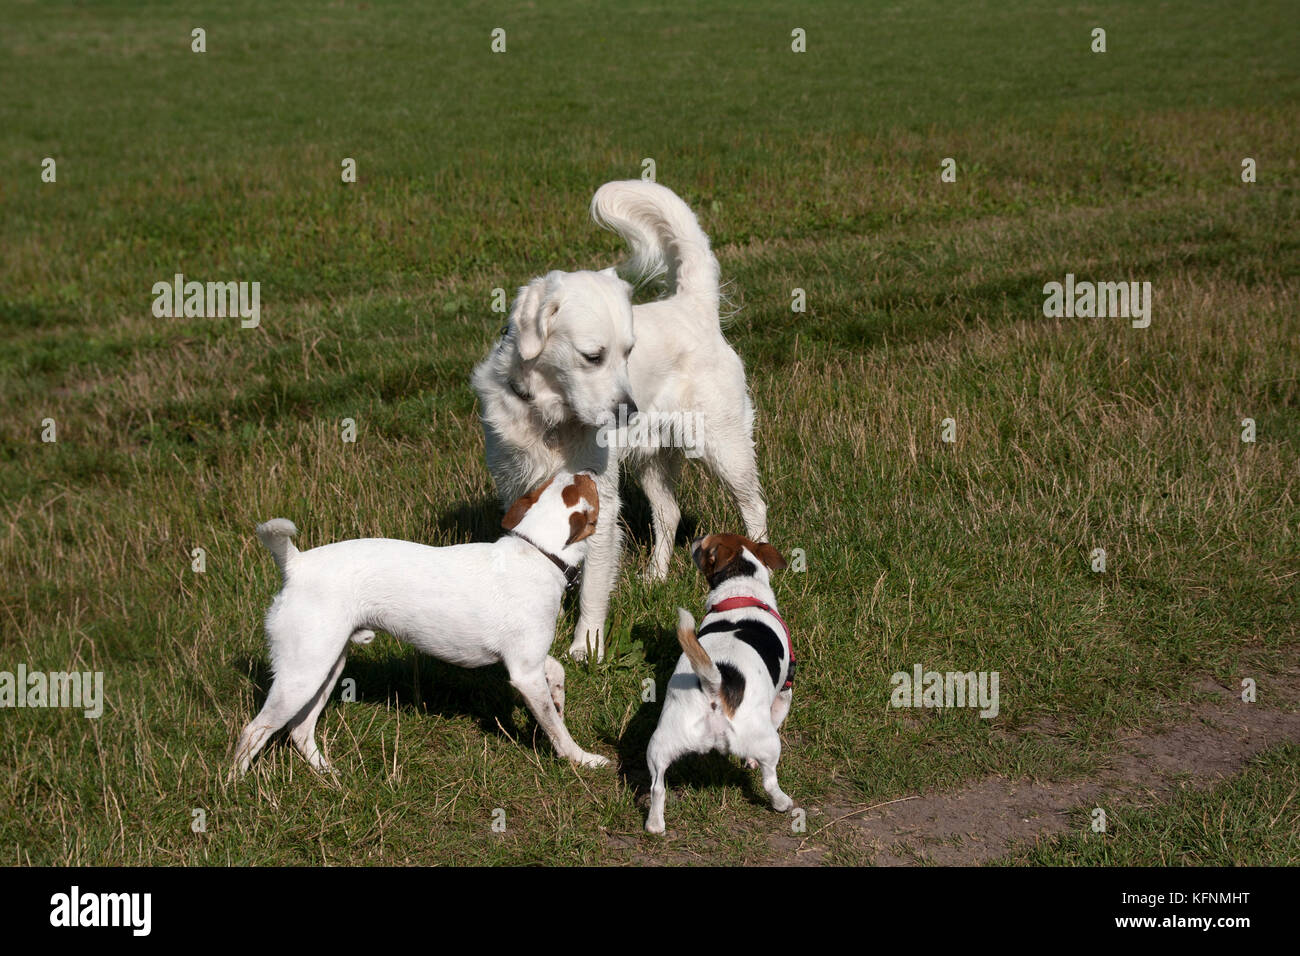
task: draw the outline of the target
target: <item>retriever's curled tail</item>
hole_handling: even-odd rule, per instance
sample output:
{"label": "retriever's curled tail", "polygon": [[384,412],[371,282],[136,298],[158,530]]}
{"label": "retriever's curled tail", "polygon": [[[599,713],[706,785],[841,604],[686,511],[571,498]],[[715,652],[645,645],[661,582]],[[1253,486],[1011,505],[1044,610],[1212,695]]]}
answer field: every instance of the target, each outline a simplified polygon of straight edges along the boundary
{"label": "retriever's curled tail", "polygon": [[716,312],[719,298],[719,267],[707,237],[691,209],[671,190],[655,183],[637,180],[607,182],[596,191],[591,204],[591,214],[596,223],[619,234],[629,245],[632,255],[622,270],[627,277],[637,282],[663,275],[669,295],[688,296]]}

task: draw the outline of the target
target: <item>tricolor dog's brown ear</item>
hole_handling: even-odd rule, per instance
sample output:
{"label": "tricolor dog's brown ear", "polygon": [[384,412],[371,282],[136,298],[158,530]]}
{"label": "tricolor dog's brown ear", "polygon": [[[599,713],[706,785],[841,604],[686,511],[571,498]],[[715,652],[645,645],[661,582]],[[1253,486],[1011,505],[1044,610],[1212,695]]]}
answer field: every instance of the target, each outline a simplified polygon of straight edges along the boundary
{"label": "tricolor dog's brown ear", "polygon": [[771,570],[783,570],[787,568],[788,564],[776,548],[769,543],[765,542],[757,545],[754,554]]}
{"label": "tricolor dog's brown ear", "polygon": [[588,474],[580,473],[575,475],[572,483],[563,489],[562,498],[566,506],[572,507],[578,504],[580,500],[585,500],[588,505],[586,510],[573,512],[569,515],[570,533],[565,548],[590,536],[596,530],[599,514],[599,497],[594,480]]}
{"label": "tricolor dog's brown ear", "polygon": [[728,535],[710,535],[703,540],[693,556],[697,565],[707,580],[735,561],[740,554],[740,547],[731,541],[734,536]]}
{"label": "tricolor dog's brown ear", "polygon": [[698,548],[693,549],[693,558],[706,579],[712,579],[714,575],[724,571],[741,557],[744,551],[749,551],[771,570],[783,570],[789,566],[775,547],[766,542],[759,544],[743,536],[727,533],[709,535],[701,540]]}
{"label": "tricolor dog's brown ear", "polygon": [[533,491],[521,497],[514,502],[503,517],[502,526],[506,530],[510,530],[517,526],[531,506],[537,501],[553,479],[549,479]]}

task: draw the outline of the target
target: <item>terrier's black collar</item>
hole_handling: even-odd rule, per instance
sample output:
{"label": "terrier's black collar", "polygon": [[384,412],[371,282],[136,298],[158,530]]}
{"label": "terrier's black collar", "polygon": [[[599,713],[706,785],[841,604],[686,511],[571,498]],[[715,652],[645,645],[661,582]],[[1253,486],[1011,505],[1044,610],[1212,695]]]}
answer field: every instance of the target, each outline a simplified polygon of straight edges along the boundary
{"label": "terrier's black collar", "polygon": [[574,565],[570,565],[546,550],[526,536],[511,529],[508,533],[530,544],[546,557],[563,573],[566,583],[566,590],[574,585],[579,575],[579,568]]}

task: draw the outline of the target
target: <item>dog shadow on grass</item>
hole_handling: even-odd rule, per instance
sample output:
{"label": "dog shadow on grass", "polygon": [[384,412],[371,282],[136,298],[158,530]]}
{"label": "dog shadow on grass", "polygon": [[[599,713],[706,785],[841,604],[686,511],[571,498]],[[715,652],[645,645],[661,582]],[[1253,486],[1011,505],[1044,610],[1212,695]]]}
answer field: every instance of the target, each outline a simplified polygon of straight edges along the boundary
{"label": "dog shadow on grass", "polygon": [[440,541],[444,543],[489,542],[497,540],[503,533],[501,522],[503,514],[499,501],[494,496],[485,496],[475,500],[467,500],[459,502],[442,512],[432,524]]}
{"label": "dog shadow on grass", "polygon": [[[513,713],[517,699],[504,666],[500,664],[471,669],[448,664],[426,655],[420,655],[385,634],[376,639],[392,645],[386,652],[356,651],[350,653],[339,683],[332,690],[327,708],[385,706],[390,702],[402,711],[448,718],[471,717],[485,735],[521,740],[521,729],[514,723]],[[254,713],[262,707],[274,677],[266,660],[246,658],[235,667],[240,673],[248,676],[255,686]],[[347,678],[356,681],[356,701],[344,703],[340,698],[340,686]],[[287,737],[287,726],[276,733],[270,742],[273,746]]]}
{"label": "dog shadow on grass", "polygon": [[[618,773],[639,804],[649,794],[650,778],[646,758],[646,748],[657,726],[662,706],[663,694],[681,653],[674,630],[650,624],[637,624],[632,629],[632,639],[641,641],[649,659],[653,660],[657,702],[642,702],[619,739],[607,734],[600,738],[618,752]],[[714,789],[727,786],[739,786],[752,802],[763,803],[764,799],[755,787],[751,773],[733,756],[712,753],[684,755],[673,763],[667,774],[667,786],[671,789]]]}
{"label": "dog shadow on grass", "polygon": [[[649,555],[653,542],[653,528],[650,505],[648,499],[638,484],[634,480],[623,489],[623,499],[620,516],[625,527],[628,546],[636,550],[633,554],[626,556],[630,565],[634,556],[644,559]],[[699,533],[699,521],[694,516],[683,513],[680,519],[674,541],[674,550],[687,546]],[[677,648],[675,637],[671,643]],[[674,654],[680,653],[679,648]]]}

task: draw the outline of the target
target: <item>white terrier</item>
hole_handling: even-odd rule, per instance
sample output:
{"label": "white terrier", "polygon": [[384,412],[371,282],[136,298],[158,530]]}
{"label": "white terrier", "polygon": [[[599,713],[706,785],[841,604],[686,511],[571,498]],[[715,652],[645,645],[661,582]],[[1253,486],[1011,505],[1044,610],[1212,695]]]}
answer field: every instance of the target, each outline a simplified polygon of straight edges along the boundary
{"label": "white terrier", "polygon": [[794,803],[779,787],[776,770],[781,751],[779,729],[791,707],[795,664],[788,628],[779,614],[767,571],[783,569],[788,565],[773,546],[733,534],[716,534],[692,542],[692,556],[710,585],[706,615],[698,635],[691,614],[679,608],[678,640],[684,651],[668,684],[659,722],[646,750],[651,779],[650,808],[645,827],[651,833],[664,833],[665,771],[683,754],[715,751],[737,755],[761,770],[763,786],[777,812],[789,810]]}
{"label": "white terrier", "polygon": [[299,553],[290,539],[298,532],[292,522],[278,517],[259,526],[256,533],[278,563],[285,582],[266,615],[266,627],[274,680],[262,710],[243,730],[236,749],[236,766],[242,775],[273,733],[288,724],[292,743],[316,771],[333,772],[314,739],[316,722],[345,664],[348,642],[368,643],[379,628],[441,660],[471,668],[503,661],[515,687],[559,754],[586,766],[605,766],[608,759],[579,749],[563,723],[564,669],[549,653],[564,591],[575,578],[598,524],[599,498],[591,473],[562,473],[514,503],[502,522],[510,533],[493,543],[471,543],[439,548],[392,539],[351,539]]}
{"label": "white terrier", "polygon": [[749,536],[760,541],[766,536],[766,507],[756,467],[753,438],[754,414],[740,358],[723,337],[719,320],[719,266],[693,213],[671,190],[653,183],[635,180],[607,183],[593,197],[592,214],[597,223],[621,234],[633,252],[625,271],[636,276],[665,274],[669,297],[633,308],[630,287],[611,268],[602,272],[551,272],[521,288],[500,342],[474,372],[471,380],[480,402],[487,462],[503,504],[558,470],[593,469],[605,517],[593,537],[581,584],[580,615],[569,654],[582,660],[593,647],[599,661],[604,655],[604,620],[618,571],[621,548],[619,470],[625,456],[636,466],[651,507],[654,538],[650,578],[665,578],[681,513],[673,492],[685,450],[661,444],[629,448],[627,429],[609,433],[621,410],[663,418],[690,416],[697,424],[690,455],[702,458],[736,498]]}

